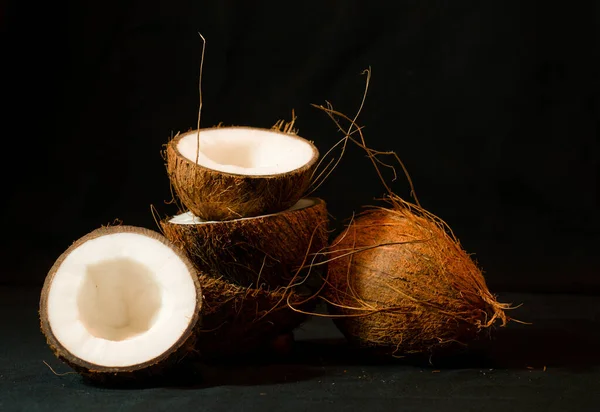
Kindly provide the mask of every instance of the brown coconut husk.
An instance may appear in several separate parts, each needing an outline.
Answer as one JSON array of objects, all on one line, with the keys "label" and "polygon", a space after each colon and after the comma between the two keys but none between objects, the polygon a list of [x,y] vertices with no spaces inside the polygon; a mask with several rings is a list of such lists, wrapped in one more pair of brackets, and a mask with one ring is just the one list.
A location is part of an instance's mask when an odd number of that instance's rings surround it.
[{"label": "brown coconut husk", "polygon": [[[453,347],[466,345],[483,336],[488,336],[493,326],[498,322],[504,327],[510,319],[505,312],[512,306],[497,301],[487,287],[482,271],[466,252],[445,222],[420,206],[410,177],[404,165],[394,151],[380,152],[367,147],[361,128],[355,122],[363,107],[369,85],[371,71],[366,69],[367,79],[364,95],[357,115],[353,119],[333,109],[331,104],[316,107],[325,112],[345,135],[342,143],[352,142],[366,152],[387,191],[387,207],[370,207],[353,220],[333,242],[326,253],[328,272],[318,295],[327,302],[330,316],[349,342],[358,347],[368,349],[379,354],[398,356],[415,353],[432,353]],[[394,193],[383,178],[380,167],[392,169],[396,180],[395,168],[379,159],[379,155],[391,155],[401,165],[416,203],[406,202]],[[349,122],[350,126],[345,132],[339,119]]]},{"label": "brown coconut husk", "polygon": [[[308,300],[293,288],[281,288],[274,290],[267,290],[259,288],[250,288],[239,286],[225,280],[206,275],[199,275],[199,279],[204,291],[203,322],[196,348],[204,360],[221,360],[250,353],[267,347],[269,343],[279,336],[290,333],[309,318],[302,312],[314,310],[315,299]],[[298,309],[293,311],[290,305]]]},{"label": "brown coconut husk", "polygon": [[[301,208],[268,215],[217,222],[206,222],[194,224],[182,224],[172,223],[168,217],[159,222],[163,232],[168,239],[185,251],[200,273],[227,281],[235,285],[269,290],[289,285],[292,280],[299,284],[309,272],[305,261],[318,262],[323,256],[318,254],[328,245],[328,215],[325,201],[317,198],[302,199],[313,204]],[[311,274],[316,278],[320,278],[319,270],[323,268],[319,265]]]},{"label": "brown coconut husk", "polygon": [[[312,159],[302,167],[288,172],[270,175],[242,175],[213,170],[198,164],[184,157],[176,147],[183,137],[212,129],[207,128],[179,134],[169,141],[166,148],[167,171],[172,185],[181,202],[198,217],[207,220],[227,220],[276,213],[290,208],[305,194],[310,185],[319,155],[318,150],[313,143],[295,134],[292,128],[282,133],[276,128],[263,129],[272,133],[280,133],[297,139],[301,139],[311,146],[314,154]],[[219,128],[254,129],[249,127],[228,126]]]},{"label": "brown coconut husk", "polygon": [[188,327],[177,341],[167,350],[160,355],[145,362],[129,366],[119,367],[104,366],[91,363],[79,358],[63,347],[54,334],[47,314],[49,289],[57,272],[70,253],[84,244],[100,237],[116,233],[134,233],[144,235],[160,241],[171,248],[189,269],[191,273],[196,273],[193,265],[186,255],[162,235],[152,230],[140,227],[125,225],[100,227],[77,240],[66,250],[59,257],[54,263],[45,279],[41,294],[39,312],[41,330],[46,339],[48,345],[56,357],[68,365],[78,373],[87,379],[96,383],[107,384],[149,381],[177,367],[183,359],[195,356],[196,350],[196,343],[201,326],[202,294],[200,283],[196,277],[192,277],[196,288],[197,304],[197,309],[190,321]]},{"label": "brown coconut husk", "polygon": [[466,345],[481,336],[487,336],[491,326],[498,321],[503,327],[510,318],[504,312],[510,306],[498,302],[488,289],[482,272],[442,221],[424,210],[397,197],[390,197],[391,208],[372,208],[359,215],[333,243],[327,279],[323,294],[339,328],[351,343],[363,348],[376,348],[380,352],[397,355],[432,352],[457,344]]}]

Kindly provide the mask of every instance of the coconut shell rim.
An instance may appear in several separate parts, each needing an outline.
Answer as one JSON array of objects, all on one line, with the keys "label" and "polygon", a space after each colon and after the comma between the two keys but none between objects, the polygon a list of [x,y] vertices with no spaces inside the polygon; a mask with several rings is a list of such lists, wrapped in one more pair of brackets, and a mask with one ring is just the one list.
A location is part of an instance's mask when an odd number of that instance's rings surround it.
[{"label": "coconut shell rim", "polygon": [[[244,222],[252,220],[263,219],[267,218],[272,219],[279,215],[287,214],[288,213],[293,214],[322,205],[327,206],[327,202],[323,199],[318,197],[304,197],[299,200],[306,199],[314,200],[314,203],[308,206],[292,210],[288,209],[278,212],[260,215],[236,218],[237,219],[221,220],[207,220],[201,223],[178,223],[169,221],[176,215],[166,216],[161,222],[179,226],[185,226],[206,225],[208,224],[213,225],[220,224],[218,225],[232,224],[239,222]],[[187,210],[195,217],[200,218],[190,211],[192,210]],[[183,212],[182,214],[187,212]]]},{"label": "coconut shell rim", "polygon": [[179,133],[167,143],[175,153],[177,157],[194,167],[205,170],[211,173],[215,173],[233,177],[249,179],[265,179],[280,178],[284,175],[301,173],[311,169],[317,162],[320,156],[319,150],[312,141],[293,133],[285,133],[277,130],[250,126],[213,126],[215,127],[201,128],[200,132],[204,131],[228,129],[237,129],[256,130],[283,135],[303,141],[311,147],[313,155],[309,161],[301,166],[295,169],[280,173],[259,175],[253,175],[237,173],[227,172],[210,168],[204,165],[199,164],[185,157],[178,149],[178,143],[183,137],[193,133],[198,133],[198,129],[188,131],[183,133]]},{"label": "coconut shell rim", "polygon": [[[202,288],[195,268],[187,256],[169,240],[163,235],[156,231],[142,227],[130,225],[119,225],[115,226],[104,226],[96,229],[79,238],[68,247],[58,258],[50,269],[45,279],[42,289],[40,300],[39,315],[42,332],[45,336],[48,344],[52,350],[60,358],[64,358],[69,363],[93,373],[126,373],[139,371],[166,361],[196,335],[195,331],[200,324],[203,301]],[[89,362],[75,355],[63,346],[53,333],[47,314],[47,301],[49,289],[59,268],[67,257],[76,249],[89,241],[103,236],[118,233],[134,233],[150,237],[161,242],[172,250],[184,263],[193,275],[192,280],[194,284],[196,293],[196,307],[187,327],[180,336],[169,348],[159,355],[144,362],[126,366],[104,366]]]}]

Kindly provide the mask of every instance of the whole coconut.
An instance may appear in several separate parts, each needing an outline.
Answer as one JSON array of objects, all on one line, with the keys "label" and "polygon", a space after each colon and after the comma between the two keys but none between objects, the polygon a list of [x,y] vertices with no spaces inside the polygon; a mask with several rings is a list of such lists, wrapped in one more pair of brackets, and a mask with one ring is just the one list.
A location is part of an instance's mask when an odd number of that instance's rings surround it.
[{"label": "whole coconut", "polygon": [[379,353],[396,356],[413,353],[429,353],[456,343],[467,344],[480,336],[498,320],[504,326],[509,319],[504,312],[508,305],[499,303],[488,289],[481,271],[461,246],[445,223],[435,216],[415,205],[406,202],[394,195],[389,198],[391,208],[371,208],[356,218],[332,244],[331,259],[328,264],[328,274],[323,294],[336,324],[349,342],[360,347],[373,349]]}]

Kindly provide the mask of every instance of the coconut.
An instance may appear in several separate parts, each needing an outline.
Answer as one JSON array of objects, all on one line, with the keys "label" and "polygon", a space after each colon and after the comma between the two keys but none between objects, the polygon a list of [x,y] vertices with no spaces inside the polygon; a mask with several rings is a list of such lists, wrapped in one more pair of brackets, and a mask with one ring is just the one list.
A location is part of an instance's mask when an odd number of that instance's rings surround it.
[{"label": "coconut", "polygon": [[167,171],[172,185],[179,199],[194,215],[206,220],[224,220],[275,213],[293,206],[303,195],[309,187],[319,154],[313,143],[290,132],[286,133],[275,129],[265,129],[246,127],[216,127],[190,131],[179,135],[169,141],[166,148]]},{"label": "coconut", "polygon": [[144,378],[153,376],[176,364],[193,350],[200,324],[199,319],[202,304],[200,283],[193,266],[184,253],[159,233],[143,228],[131,226],[113,226],[96,229],[72,244],[57,260],[46,277],[40,300],[41,329],[55,355],[82,375],[95,380],[109,380],[113,378]]},{"label": "coconut", "polygon": [[467,345],[483,335],[498,321],[504,326],[508,319],[504,311],[509,305],[499,303],[487,288],[482,272],[461,246],[448,227],[438,218],[419,207],[392,195],[390,208],[369,208],[352,221],[332,244],[327,279],[323,293],[336,324],[351,344],[383,354],[398,356],[414,353],[432,353],[442,349],[452,349],[457,344]]},{"label": "coconut", "polygon": [[309,318],[304,312],[311,312],[315,306],[315,299],[310,299],[293,288],[280,288],[273,290],[267,290],[260,288],[250,288],[237,285],[222,279],[202,274],[198,277],[202,286],[204,306],[202,317],[203,321],[196,347],[204,361],[220,361],[242,356],[263,349],[268,350],[272,342],[291,333],[305,322]]},{"label": "coconut", "polygon": [[[243,286],[269,290],[288,285],[292,282],[300,283],[308,273],[311,266],[328,243],[328,216],[325,201],[317,198],[303,198],[285,212],[225,221],[206,221],[187,212],[160,221],[163,232],[168,239],[184,250],[199,272]],[[323,266],[315,266],[313,279],[320,279],[318,270]]]},{"label": "coconut", "polygon": [[312,265],[323,260],[322,252],[328,245],[328,217],[325,201],[317,198],[303,198],[285,212],[226,221],[205,221],[188,212],[159,221],[165,236],[182,249],[197,268],[204,295],[204,305],[202,333],[198,348],[204,358],[220,358],[226,356],[239,355],[267,347],[271,340],[290,333],[307,319],[305,312],[314,309],[315,300],[309,298],[319,285],[322,270],[326,265]]}]

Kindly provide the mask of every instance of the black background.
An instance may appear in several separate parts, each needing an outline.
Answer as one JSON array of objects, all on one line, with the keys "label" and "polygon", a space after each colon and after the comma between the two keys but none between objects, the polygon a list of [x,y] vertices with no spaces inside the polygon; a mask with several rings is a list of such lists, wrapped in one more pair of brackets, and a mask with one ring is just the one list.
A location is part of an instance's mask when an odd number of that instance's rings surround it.
[{"label": "black background", "polygon": [[[359,106],[365,82],[362,70],[372,67],[372,78],[366,104],[359,121],[371,148],[396,151],[406,164],[423,206],[445,219],[485,271],[490,286],[501,290],[588,291],[600,289],[597,253],[600,223],[598,210],[599,38],[596,2],[556,3],[536,2],[332,1],[284,2],[112,1],[47,3],[9,2],[4,19],[8,55],[4,64],[9,110],[6,118],[3,215],[10,231],[4,250],[17,267],[2,274],[5,281],[41,283],[50,265],[72,241],[101,225],[121,219],[124,223],[156,228],[149,206],[154,204],[162,216],[176,211],[164,203],[172,197],[160,149],[172,134],[196,127],[201,33],[207,38],[204,72],[202,125],[229,124],[268,127],[296,112],[301,135],[314,141],[323,154],[341,137],[331,120],[310,105],[329,102],[351,116]],[[385,193],[369,162],[359,149],[352,146],[338,168],[316,194],[327,201],[336,226]],[[401,197],[410,198],[407,182],[401,175],[392,187]]]},{"label": "black background", "polygon": [[[270,410],[355,410],[597,410],[600,356],[599,272],[600,220],[598,196],[600,96],[600,8],[597,2],[485,1],[189,1],[51,1],[0,0],[2,94],[2,231],[0,297],[0,410],[147,410],[151,409]],[[157,229],[149,207],[153,204],[162,216],[175,212],[161,151],[171,135],[196,126],[201,43],[198,31],[208,39],[204,66],[202,126],[223,124],[270,127],[279,119],[289,120],[294,108],[300,135],[314,141],[323,154],[341,137],[330,119],[310,105],[331,102],[339,110],[352,116],[359,106],[365,84],[364,69],[373,68],[367,103],[359,119],[371,148],[396,151],[407,166],[422,205],[445,220],[484,269],[490,288],[503,301],[524,305],[510,314],[533,325],[514,324],[497,331],[497,339],[479,354],[428,364],[373,364],[354,357],[330,321],[314,318],[296,332],[297,346],[290,358],[252,360],[206,371],[199,382],[171,382],[171,386],[137,391],[102,389],[83,384],[77,375],[54,376],[41,360],[63,373],[69,369],[54,358],[39,331],[37,308],[41,284],[52,263],[73,241],[94,229],[119,219],[124,223]],[[334,173],[316,194],[328,202],[334,228],[385,192],[364,152],[352,146]],[[401,175],[392,187],[397,194],[409,199],[408,183]]]}]

